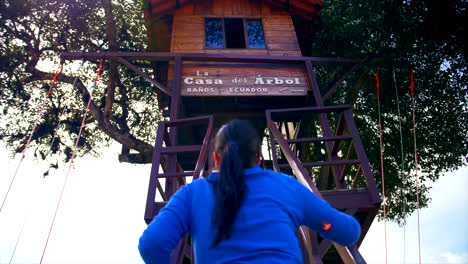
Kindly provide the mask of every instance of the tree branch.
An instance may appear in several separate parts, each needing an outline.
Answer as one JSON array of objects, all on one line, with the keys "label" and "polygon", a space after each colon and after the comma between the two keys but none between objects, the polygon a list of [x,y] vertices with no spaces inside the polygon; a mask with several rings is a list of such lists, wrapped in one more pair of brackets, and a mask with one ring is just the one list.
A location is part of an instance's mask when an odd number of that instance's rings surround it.
[{"label": "tree branch", "polygon": [[[115,94],[116,82],[119,78],[116,64],[111,60],[110,65],[109,73],[110,77],[108,81],[106,95],[106,101],[104,111],[104,117],[106,120],[110,120],[112,116],[112,106],[114,102],[115,98]],[[116,32],[115,28],[115,24],[112,12],[112,5],[110,0],[101,0],[104,8],[106,20],[106,30],[109,41],[109,47],[111,51],[118,51],[118,46],[115,33]]]},{"label": "tree branch", "polygon": [[[103,112],[96,105],[93,101],[91,101],[89,111],[94,119],[98,122],[98,127],[112,138],[129,149],[134,149],[140,153],[138,160],[142,163],[150,163],[151,161],[153,150],[153,146],[143,141],[136,138],[129,133],[129,129],[126,131],[120,129],[112,124],[109,120],[105,120]],[[43,80],[51,80],[55,74],[35,70],[32,74],[32,76],[20,80],[27,83]],[[75,85],[81,97],[84,107],[88,104],[89,99],[91,95],[79,78]],[[74,77],[62,74],[57,78],[62,82],[73,84],[74,81]]]}]

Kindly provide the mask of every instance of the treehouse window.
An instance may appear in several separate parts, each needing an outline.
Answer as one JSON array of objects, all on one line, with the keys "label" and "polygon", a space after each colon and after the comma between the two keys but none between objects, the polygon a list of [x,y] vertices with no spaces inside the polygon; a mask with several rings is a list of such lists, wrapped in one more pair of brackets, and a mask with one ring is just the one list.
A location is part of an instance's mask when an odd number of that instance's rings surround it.
[{"label": "treehouse window", "polygon": [[266,48],[264,34],[261,19],[226,18],[205,18],[205,48],[224,48],[233,49],[256,48]]},{"label": "treehouse window", "polygon": [[264,35],[262,24],[260,19],[247,19],[246,22],[248,41],[249,48],[266,48],[265,40]]}]

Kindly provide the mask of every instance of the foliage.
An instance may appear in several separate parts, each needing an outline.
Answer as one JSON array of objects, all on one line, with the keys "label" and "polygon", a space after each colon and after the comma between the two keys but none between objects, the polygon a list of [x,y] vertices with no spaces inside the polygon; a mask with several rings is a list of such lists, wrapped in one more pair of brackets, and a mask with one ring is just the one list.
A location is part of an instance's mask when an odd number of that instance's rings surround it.
[{"label": "foliage", "polygon": [[[103,51],[111,49],[125,51],[144,51],[147,44],[140,3],[136,1],[123,1],[110,7],[110,1],[70,0],[66,1],[48,0],[2,0],[0,4],[0,48],[1,52],[0,75],[2,79],[0,94],[0,109],[2,113],[2,121],[0,125],[0,137],[17,152],[22,152],[37,117],[39,121],[32,140],[36,155],[45,158],[55,159],[57,163],[66,162],[70,159],[88,100],[92,91],[93,80],[96,75],[97,61],[86,62],[82,67],[77,63],[66,62],[51,95],[46,95],[51,86],[53,74],[59,67],[59,56],[62,51]],[[144,159],[153,151],[150,143],[155,138],[153,125],[160,118],[157,106],[154,102],[155,92],[143,79],[125,67],[118,67],[112,62],[106,61],[103,72],[94,91],[93,100],[82,137],[79,143],[78,156],[90,153],[98,154],[102,146],[108,145],[110,137],[133,149]],[[114,24],[106,24],[106,3],[109,3],[110,17]],[[46,100],[43,117],[38,118],[43,100]],[[130,154],[122,155],[121,160],[129,159]],[[148,72],[150,64],[141,64]],[[74,87],[75,76],[79,77]],[[115,43],[113,48],[111,41],[112,37]],[[116,71],[110,71],[113,66]]]},{"label": "foliage", "polygon": [[[379,134],[375,72],[379,66],[381,114],[382,118],[384,161],[384,169],[388,217],[401,223],[405,216],[416,209],[416,189],[413,130],[412,105],[410,90],[410,74],[413,67],[415,84],[414,90],[420,190],[420,201],[422,206],[427,206],[430,199],[427,195],[429,182],[434,181],[445,171],[454,170],[467,163],[468,151],[468,99],[467,78],[468,74],[465,24],[468,18],[466,1],[342,1],[324,1],[324,6],[321,12],[321,28],[315,37],[313,56],[356,58],[366,59],[360,70],[347,78],[337,91],[328,99],[327,104],[336,104],[347,103],[353,106],[356,121],[377,182],[381,186],[381,176]],[[336,72],[326,67],[317,69],[324,95],[330,84],[325,81],[336,79]],[[403,141],[400,140],[399,119],[396,89],[400,105]],[[401,141],[403,145],[403,159],[401,155]],[[341,71],[349,69],[344,66]]]}]

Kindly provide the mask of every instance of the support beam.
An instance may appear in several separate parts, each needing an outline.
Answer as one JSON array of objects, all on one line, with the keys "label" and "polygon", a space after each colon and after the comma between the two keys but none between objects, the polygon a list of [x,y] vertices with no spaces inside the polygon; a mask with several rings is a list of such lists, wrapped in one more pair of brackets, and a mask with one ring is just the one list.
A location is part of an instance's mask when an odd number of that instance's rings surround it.
[{"label": "support beam", "polygon": [[[300,162],[291,150],[288,144],[284,139],[281,133],[271,119],[270,113],[267,111],[268,126],[285,156],[299,181],[307,187],[319,197],[323,199],[322,195],[318,189],[314,184],[311,179],[306,169],[302,166]],[[361,262],[356,262],[351,252],[347,248],[340,245],[336,243],[333,243],[339,254],[345,264],[350,264],[363,263]]]},{"label": "support beam", "polygon": [[380,205],[382,201],[376,185],[375,179],[372,173],[367,156],[364,150],[362,142],[360,138],[359,133],[354,122],[354,117],[353,119],[352,113],[350,109],[344,111],[343,115],[345,119],[352,137],[353,137],[353,141],[358,158],[361,162],[361,167],[363,171],[366,183],[367,184],[372,202],[376,205]]},{"label": "support beam", "polygon": [[358,64],[356,64],[346,73],[332,86],[322,98],[324,100],[326,100],[337,88],[344,80],[346,78],[357,69],[361,67],[363,65],[360,63]]},{"label": "support beam", "polygon": [[[312,64],[313,63],[309,60],[305,62],[307,75],[314,95],[315,102],[317,107],[322,107],[324,106],[322,97],[319,88],[315,73]],[[325,137],[330,137],[334,135],[331,130],[329,121],[326,113],[320,113],[318,114],[320,125],[321,125],[322,133]],[[340,173],[343,169],[342,166],[333,166],[332,171],[336,186],[341,189],[345,189],[346,185],[339,180]],[[333,143],[328,140],[325,144],[327,150],[328,158],[331,161],[337,160],[340,158],[335,154],[333,152]]]},{"label": "support beam", "polygon": [[[179,118],[180,103],[181,101],[180,94],[181,74],[182,60],[180,56],[176,56],[174,66],[174,78],[173,76],[174,83],[171,97],[170,114],[170,120],[173,121]],[[173,173],[177,171],[177,158],[176,154],[169,154],[167,158],[168,163],[167,168],[167,173]],[[167,178],[166,181],[166,193],[169,198],[175,193],[178,188],[174,178]],[[170,127],[169,137],[172,147],[177,146],[177,127],[173,126],[174,127]]]},{"label": "support beam", "polygon": [[307,60],[315,64],[347,63],[359,63],[363,60],[350,59],[313,57],[293,56],[279,56],[257,55],[224,54],[187,53],[157,52],[64,52],[60,55],[62,59],[71,60],[80,60],[84,59],[93,60],[98,60],[102,58],[109,59],[115,59],[119,57],[136,60],[161,61],[170,61],[179,56],[185,61],[237,62],[262,63],[272,63],[289,64],[293,63],[302,64]]},{"label": "support beam", "polygon": [[117,57],[117,60],[132,70],[143,78],[150,82],[151,83],[159,89],[168,95],[171,96],[172,92],[170,89],[164,86],[152,78],[150,76],[134,65],[132,64],[128,61],[121,57]]}]

